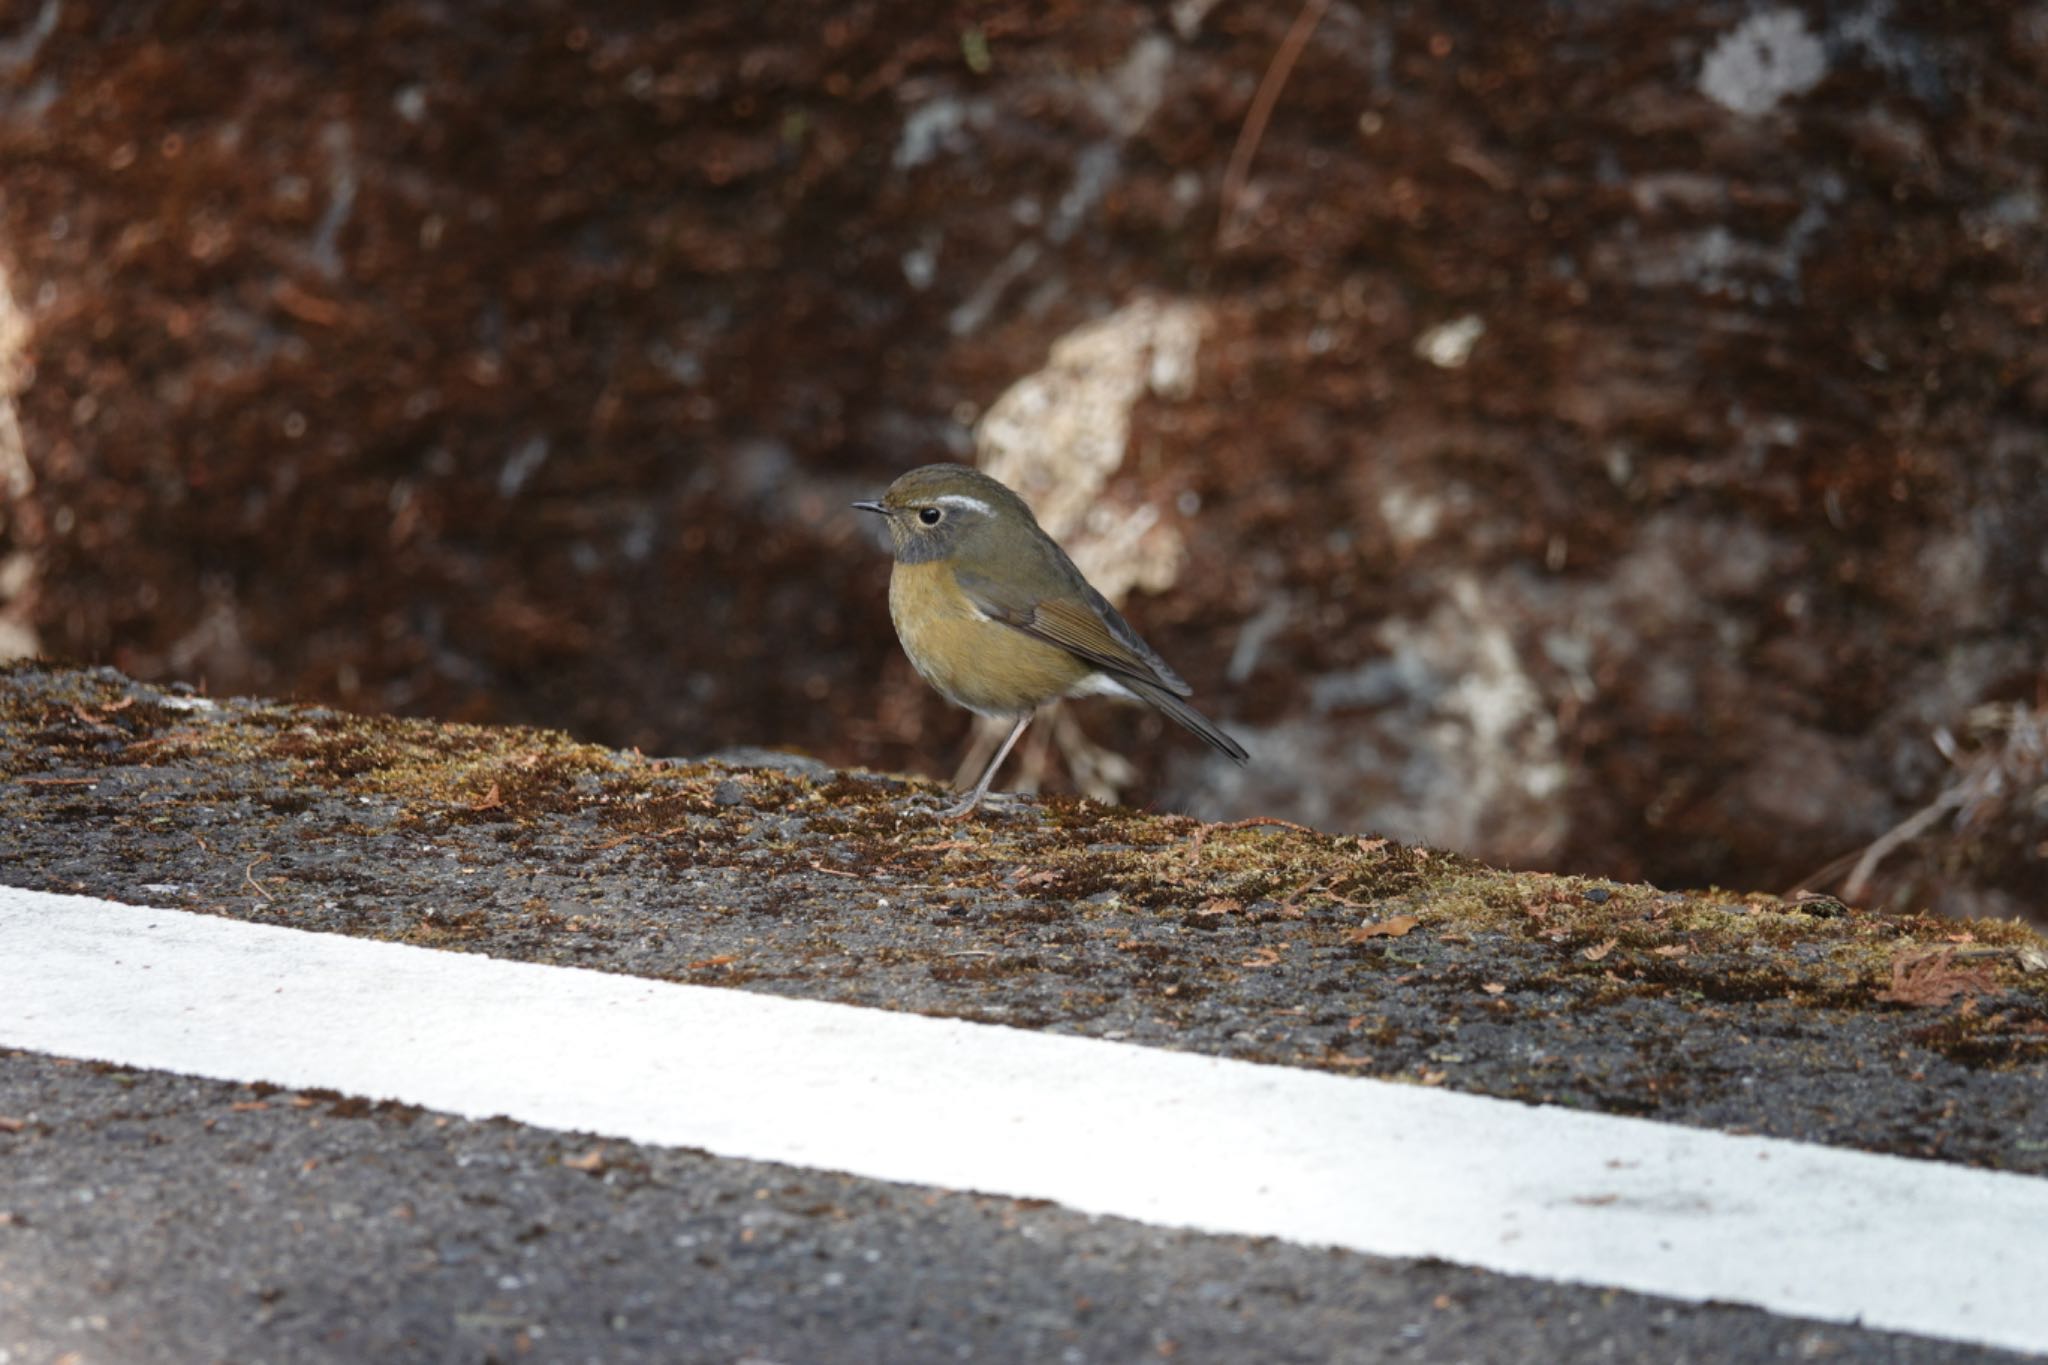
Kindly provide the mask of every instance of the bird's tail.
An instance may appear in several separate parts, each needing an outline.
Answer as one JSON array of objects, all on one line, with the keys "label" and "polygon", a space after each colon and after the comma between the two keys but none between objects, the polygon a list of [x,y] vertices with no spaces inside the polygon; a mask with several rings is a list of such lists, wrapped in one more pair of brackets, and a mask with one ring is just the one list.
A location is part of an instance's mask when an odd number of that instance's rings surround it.
[{"label": "bird's tail", "polygon": [[1249,755],[1245,749],[1213,723],[1179,697],[1156,685],[1124,675],[1116,678],[1119,683],[1158,710],[1195,734],[1240,765],[1248,763]]}]

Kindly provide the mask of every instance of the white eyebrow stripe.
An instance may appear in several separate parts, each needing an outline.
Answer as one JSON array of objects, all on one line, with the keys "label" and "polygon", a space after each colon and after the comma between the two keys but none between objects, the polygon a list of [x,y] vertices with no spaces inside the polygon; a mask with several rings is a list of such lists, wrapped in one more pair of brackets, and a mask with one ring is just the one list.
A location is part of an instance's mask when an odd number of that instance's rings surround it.
[{"label": "white eyebrow stripe", "polygon": [[935,504],[979,512],[984,515],[992,515],[993,508],[985,501],[968,495],[958,494],[945,494],[932,499]]}]

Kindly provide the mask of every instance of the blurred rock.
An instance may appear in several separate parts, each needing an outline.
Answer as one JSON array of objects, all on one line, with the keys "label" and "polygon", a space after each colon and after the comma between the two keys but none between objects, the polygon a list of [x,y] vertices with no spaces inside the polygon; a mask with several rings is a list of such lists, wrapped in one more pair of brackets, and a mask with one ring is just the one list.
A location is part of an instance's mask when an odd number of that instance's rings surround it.
[{"label": "blurred rock", "polygon": [[[1148,297],[1201,306],[1206,330],[1184,397],[1139,397],[1105,497],[1186,541],[1178,582],[1130,613],[1216,716],[1271,754],[1236,785],[1139,712],[1087,711],[1089,730],[1138,761],[1162,804],[1357,822],[1503,859],[1663,881],[1787,886],[1897,828],[1957,779],[1934,739],[1986,705],[2036,703],[2048,654],[2048,114],[2043,7],[1808,11],[1680,4],[1331,6],[1283,88],[1222,248],[1215,227],[1222,170],[1293,7],[1106,4],[999,9],[966,29],[950,10],[708,5],[295,7],[277,3],[17,5],[0,17],[0,266],[30,331],[0,554],[20,583],[0,613],[57,654],[374,709],[550,722],[657,753],[793,744],[835,761],[945,770],[968,724],[915,680],[886,626],[885,561],[845,504],[916,462],[971,456],[971,423],[1067,335]],[[1976,910],[2048,903],[2043,850],[2017,837],[1995,858],[1888,855],[1866,894]]]}]

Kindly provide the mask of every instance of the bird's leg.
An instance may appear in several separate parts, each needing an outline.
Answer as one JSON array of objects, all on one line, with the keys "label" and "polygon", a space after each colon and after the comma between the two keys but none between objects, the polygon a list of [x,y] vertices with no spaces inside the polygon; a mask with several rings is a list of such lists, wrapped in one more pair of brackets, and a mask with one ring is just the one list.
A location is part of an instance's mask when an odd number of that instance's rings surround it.
[{"label": "bird's leg", "polygon": [[1011,749],[1032,719],[1032,713],[1027,713],[1017,721],[974,788],[962,798],[939,812],[942,819],[958,819],[973,811],[986,794],[994,776]]},{"label": "bird's leg", "polygon": [[[1010,729],[1002,717],[977,716],[971,731],[971,740],[949,783],[956,790],[963,790],[983,772]],[[1012,793],[1037,793],[1043,784],[1051,738],[1044,724],[1031,730],[1031,738],[1020,743],[1014,754],[1020,761],[1019,773],[1005,789]],[[1059,701],[1050,704],[1050,714],[1055,725],[1062,709]]]}]

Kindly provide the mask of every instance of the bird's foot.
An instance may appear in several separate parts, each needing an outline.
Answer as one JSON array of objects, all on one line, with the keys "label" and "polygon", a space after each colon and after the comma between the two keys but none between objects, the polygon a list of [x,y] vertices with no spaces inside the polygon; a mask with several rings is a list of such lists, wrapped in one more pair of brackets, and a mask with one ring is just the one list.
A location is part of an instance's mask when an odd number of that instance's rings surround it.
[{"label": "bird's foot", "polygon": [[1008,813],[1021,808],[1027,798],[1015,793],[970,792],[963,795],[937,812],[938,818],[949,820],[963,819],[977,810],[983,810],[992,813]]}]

